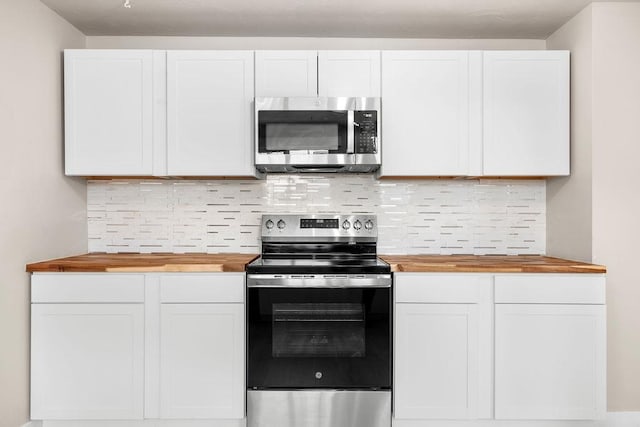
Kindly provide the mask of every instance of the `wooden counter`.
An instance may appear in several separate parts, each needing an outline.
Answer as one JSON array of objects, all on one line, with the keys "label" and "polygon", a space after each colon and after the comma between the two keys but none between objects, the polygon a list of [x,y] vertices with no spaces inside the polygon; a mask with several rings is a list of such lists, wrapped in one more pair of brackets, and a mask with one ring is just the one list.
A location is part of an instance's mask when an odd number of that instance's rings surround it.
[{"label": "wooden counter", "polygon": [[[246,265],[258,256],[254,254],[87,254],[35,263],[27,265],[27,272],[244,272]],[[606,273],[606,267],[545,256],[490,256],[422,255],[381,255],[380,257],[391,265],[392,271],[397,272],[476,272],[499,273]]]},{"label": "wooden counter", "polygon": [[397,272],[476,272],[499,273],[606,273],[606,267],[581,262],[543,256],[495,256],[491,255],[477,256],[437,255],[380,255],[381,258],[391,265],[392,271]]},{"label": "wooden counter", "polygon": [[87,254],[29,264],[26,268],[28,272],[244,272],[246,265],[258,256],[254,254]]}]

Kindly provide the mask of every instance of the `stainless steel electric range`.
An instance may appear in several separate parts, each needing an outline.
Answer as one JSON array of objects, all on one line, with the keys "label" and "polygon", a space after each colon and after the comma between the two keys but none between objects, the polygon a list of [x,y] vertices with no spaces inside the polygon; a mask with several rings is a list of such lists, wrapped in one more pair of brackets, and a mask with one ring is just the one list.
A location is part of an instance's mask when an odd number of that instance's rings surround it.
[{"label": "stainless steel electric range", "polygon": [[262,255],[247,267],[247,387],[248,427],[389,427],[391,423],[391,402],[392,342],[391,338],[392,300],[390,266],[376,256],[377,222],[374,215],[265,215],[262,219]]}]

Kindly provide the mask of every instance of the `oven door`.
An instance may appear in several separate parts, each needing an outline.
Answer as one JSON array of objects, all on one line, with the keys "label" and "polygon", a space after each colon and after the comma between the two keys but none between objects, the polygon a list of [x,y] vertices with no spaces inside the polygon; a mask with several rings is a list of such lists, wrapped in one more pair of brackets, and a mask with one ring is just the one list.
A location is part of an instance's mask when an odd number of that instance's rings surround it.
[{"label": "oven door", "polygon": [[286,285],[270,287],[262,285],[254,286],[248,281],[248,361],[247,384],[250,389],[331,388],[350,389],[390,389],[391,382],[391,288],[371,286],[363,287],[295,287],[295,279]]}]

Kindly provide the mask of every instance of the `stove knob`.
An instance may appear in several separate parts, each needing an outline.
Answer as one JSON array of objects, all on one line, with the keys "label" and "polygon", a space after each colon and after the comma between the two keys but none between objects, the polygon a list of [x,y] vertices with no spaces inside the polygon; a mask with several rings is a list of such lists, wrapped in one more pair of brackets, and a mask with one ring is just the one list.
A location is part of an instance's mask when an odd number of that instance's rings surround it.
[{"label": "stove knob", "polygon": [[356,230],[360,230],[362,227],[362,223],[358,220],[356,220],[353,225],[354,229]]},{"label": "stove knob", "polygon": [[273,228],[274,226],[274,225],[273,221],[269,219],[270,220],[267,220],[265,225],[268,230],[269,228],[269,230]]},{"label": "stove knob", "polygon": [[370,230],[372,229],[374,224],[373,223],[371,220],[367,220],[365,223],[365,229]]},{"label": "stove knob", "polygon": [[345,220],[342,224],[342,228],[346,230],[348,230],[351,226],[350,222],[347,220]]},{"label": "stove knob", "polygon": [[284,229],[286,226],[286,225],[285,221],[281,220],[280,219],[277,223],[277,227],[280,229]]}]

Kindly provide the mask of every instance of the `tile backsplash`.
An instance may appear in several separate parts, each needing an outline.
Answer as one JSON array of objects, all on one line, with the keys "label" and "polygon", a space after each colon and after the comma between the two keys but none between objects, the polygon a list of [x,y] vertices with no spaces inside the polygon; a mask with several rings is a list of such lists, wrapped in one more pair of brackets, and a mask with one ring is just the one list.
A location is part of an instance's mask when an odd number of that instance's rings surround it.
[{"label": "tile backsplash", "polygon": [[201,252],[216,253],[225,252],[258,253],[260,249],[260,218],[263,213],[372,213],[378,215],[379,231],[379,254],[544,254],[546,239],[546,185],[544,180],[377,180],[370,175],[269,175],[266,180],[128,180],[88,181],[88,231],[90,252]]}]

